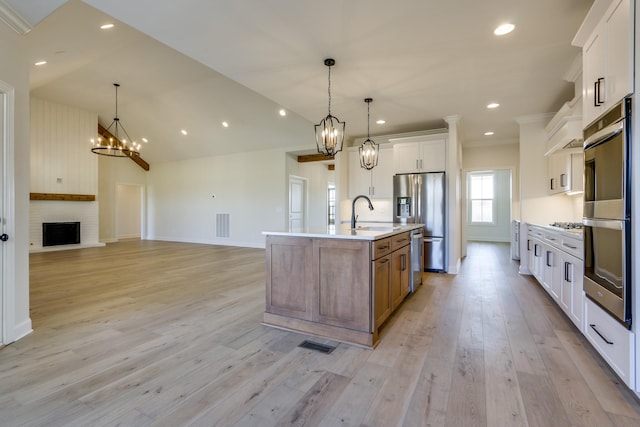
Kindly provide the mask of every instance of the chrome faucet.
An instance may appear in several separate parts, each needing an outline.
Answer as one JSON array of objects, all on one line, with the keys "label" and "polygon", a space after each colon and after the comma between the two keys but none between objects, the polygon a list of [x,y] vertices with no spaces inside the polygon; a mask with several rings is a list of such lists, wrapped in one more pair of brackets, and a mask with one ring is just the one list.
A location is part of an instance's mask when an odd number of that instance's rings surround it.
[{"label": "chrome faucet", "polygon": [[374,210],[374,208],[372,204],[370,199],[367,196],[363,195],[357,195],[353,200],[352,205],[351,224],[351,228],[354,229],[356,228],[355,204],[358,199],[363,198],[367,200],[368,204],[369,210]]}]

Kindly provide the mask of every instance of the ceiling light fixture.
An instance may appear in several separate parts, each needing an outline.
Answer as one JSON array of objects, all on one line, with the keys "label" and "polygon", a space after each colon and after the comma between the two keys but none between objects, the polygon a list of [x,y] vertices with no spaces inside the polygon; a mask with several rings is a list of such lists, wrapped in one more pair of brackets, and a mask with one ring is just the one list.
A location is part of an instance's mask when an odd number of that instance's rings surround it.
[{"label": "ceiling light fixture", "polygon": [[373,169],[378,163],[379,146],[374,141],[370,139],[370,131],[369,127],[370,121],[370,103],[372,102],[372,98],[365,98],[364,101],[367,105],[367,138],[362,144],[359,148],[360,162],[361,167],[367,170]]},{"label": "ceiling light fixture", "polygon": [[[115,116],[109,127],[105,128],[99,125],[99,137],[91,139],[92,146],[91,151],[96,154],[114,157],[130,157],[139,156],[140,144],[138,144],[130,138],[124,127],[120,122],[118,115],[118,89],[120,85],[114,82],[115,92]],[[126,138],[120,138],[120,128]]]},{"label": "ceiling light fixture", "polygon": [[286,116],[286,110],[284,109],[280,109],[279,111],[279,115],[283,117]]},{"label": "ceiling light fixture", "polygon": [[485,132],[484,135],[486,136],[490,136],[494,135],[494,132],[492,131],[487,131],[489,132]]},{"label": "ceiling light fixture", "polygon": [[344,138],[345,122],[340,122],[338,118],[331,115],[331,67],[336,64],[334,59],[328,58],[323,62],[329,68],[328,77],[328,115],[321,120],[319,124],[315,125],[315,133],[318,152],[329,156],[333,156],[338,152],[342,150]]},{"label": "ceiling light fixture", "polygon": [[180,131],[182,135],[186,136],[188,133],[186,130],[183,129]]},{"label": "ceiling light fixture", "polygon": [[100,29],[106,30],[104,29],[110,29],[114,27],[114,24],[112,23],[108,23],[106,24],[102,25],[101,24]]},{"label": "ceiling light fixture", "polygon": [[35,62],[34,66],[42,66],[48,63],[47,62],[46,60],[42,60],[42,61]]},{"label": "ceiling light fixture", "polygon": [[501,25],[500,25],[494,30],[494,34],[498,36],[506,35],[507,34],[513,31],[515,27],[516,26],[510,23],[506,23]]},{"label": "ceiling light fixture", "polygon": [[386,122],[386,121],[382,119],[380,119],[375,122],[380,125],[387,123]]},{"label": "ceiling light fixture", "polygon": [[223,127],[227,128],[229,127],[229,123],[225,121],[223,121],[222,124]]},{"label": "ceiling light fixture", "polygon": [[498,103],[491,103],[486,106],[489,109],[494,109],[500,106],[500,104]]}]

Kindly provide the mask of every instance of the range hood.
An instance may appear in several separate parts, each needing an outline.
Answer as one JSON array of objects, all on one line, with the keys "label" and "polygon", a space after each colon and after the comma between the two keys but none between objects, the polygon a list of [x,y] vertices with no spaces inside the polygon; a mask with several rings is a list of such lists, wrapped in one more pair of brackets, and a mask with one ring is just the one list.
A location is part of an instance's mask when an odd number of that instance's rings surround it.
[{"label": "range hood", "polygon": [[583,150],[583,136],[581,106],[581,98],[574,98],[572,101],[565,103],[558,113],[552,118],[545,128],[547,135],[547,150],[545,154],[547,156],[557,152],[561,150],[566,151],[568,150],[576,152]]}]

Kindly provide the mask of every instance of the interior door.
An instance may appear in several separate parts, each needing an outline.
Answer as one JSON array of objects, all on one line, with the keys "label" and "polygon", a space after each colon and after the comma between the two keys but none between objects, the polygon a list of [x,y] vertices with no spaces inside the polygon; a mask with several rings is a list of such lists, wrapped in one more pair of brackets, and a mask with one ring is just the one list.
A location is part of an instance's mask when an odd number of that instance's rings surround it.
[{"label": "interior door", "polygon": [[289,232],[301,232],[305,230],[306,226],[306,190],[307,186],[306,179],[294,176],[290,176],[289,181]]}]

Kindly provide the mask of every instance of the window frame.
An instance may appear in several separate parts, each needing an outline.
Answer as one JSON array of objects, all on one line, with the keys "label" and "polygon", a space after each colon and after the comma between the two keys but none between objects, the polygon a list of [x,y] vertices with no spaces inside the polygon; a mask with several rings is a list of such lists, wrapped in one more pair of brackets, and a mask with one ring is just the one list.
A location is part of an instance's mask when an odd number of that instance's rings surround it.
[{"label": "window frame", "polygon": [[[494,226],[497,224],[496,213],[497,215],[496,198],[495,196],[496,192],[496,175],[495,171],[477,171],[475,172],[469,172],[467,179],[467,220],[468,224],[475,226]],[[472,184],[471,182],[474,177],[481,177],[484,176],[490,176],[492,179],[492,198],[472,198]],[[477,200],[484,201],[491,201],[491,221],[473,221],[473,201]]]}]

